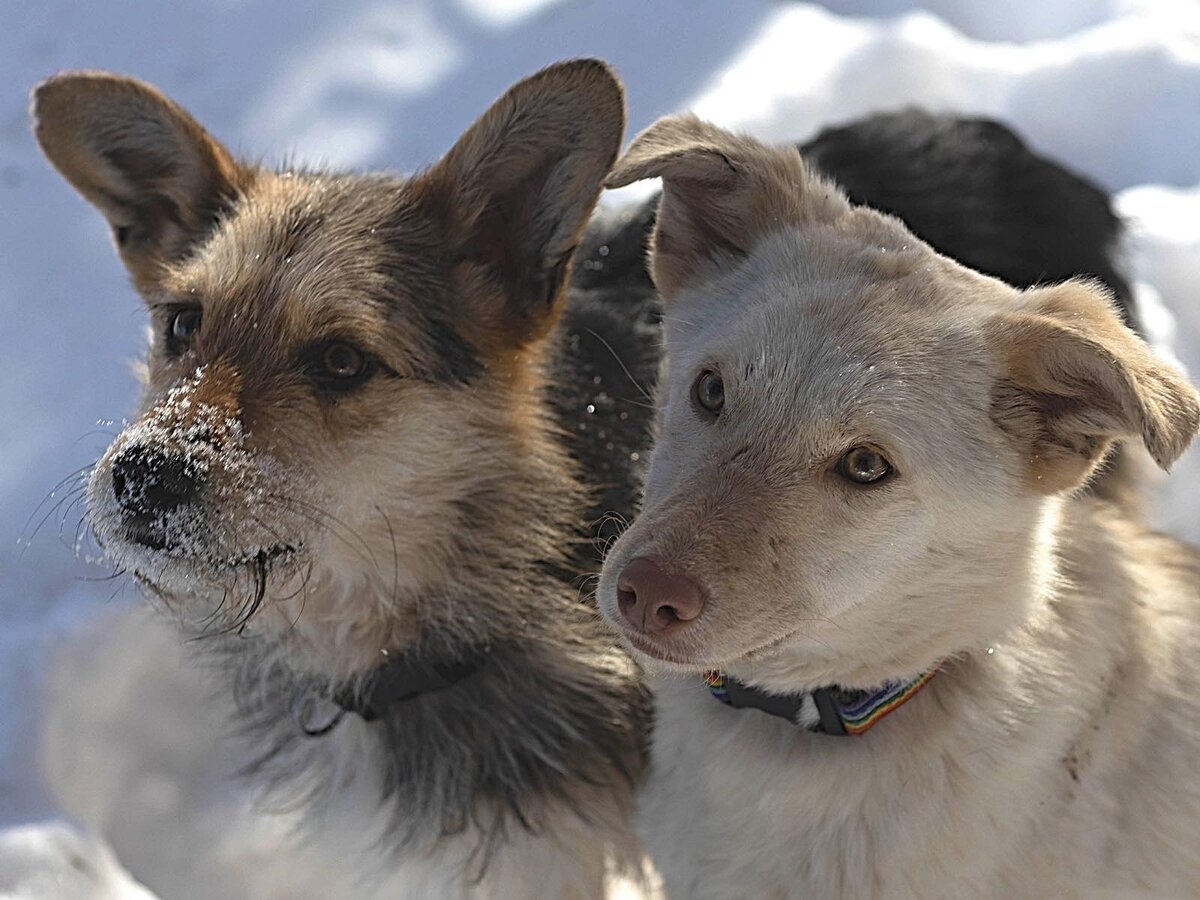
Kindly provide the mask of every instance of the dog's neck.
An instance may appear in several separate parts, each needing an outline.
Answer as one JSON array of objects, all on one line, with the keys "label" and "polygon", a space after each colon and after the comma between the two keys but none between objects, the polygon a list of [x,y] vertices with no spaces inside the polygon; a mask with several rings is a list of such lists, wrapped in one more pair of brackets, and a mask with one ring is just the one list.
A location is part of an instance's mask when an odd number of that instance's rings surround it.
[{"label": "dog's neck", "polygon": [[421,691],[372,710],[371,721],[356,713],[340,713],[320,722],[331,710],[330,683],[296,677],[269,646],[228,638],[228,664],[238,668],[242,685],[238,693],[246,732],[264,751],[256,766],[269,780],[322,805],[337,805],[348,774],[368,796],[387,816],[386,840],[394,846],[411,846],[467,828],[477,830],[480,841],[497,840],[505,828],[544,826],[551,806],[581,804],[580,789],[599,789],[611,795],[613,812],[630,801],[641,768],[641,737],[647,725],[648,702],[625,655],[611,647],[588,609],[580,604],[556,609],[556,629],[534,629],[526,637],[491,643],[477,671],[437,690]]},{"label": "dog's neck", "polygon": [[[553,807],[598,809],[579,798],[581,789],[606,792],[598,814],[608,807],[615,819],[625,816],[641,766],[649,703],[631,662],[561,573],[565,565],[557,554],[572,535],[564,514],[576,504],[576,488],[569,480],[541,474],[541,457],[532,454],[516,468],[495,474],[495,495],[476,499],[499,519],[504,544],[457,532],[456,564],[417,608],[436,611],[415,638],[374,657],[379,662],[349,675],[296,657],[295,644],[286,633],[249,639],[228,636],[221,644],[226,667],[235,671],[245,731],[265,749],[258,765],[269,780],[322,803],[335,805],[348,777],[382,806],[388,822],[384,839],[393,846],[409,846],[468,829],[483,843],[501,840],[505,827],[540,827]],[[442,670],[438,683],[420,683],[425,674]],[[398,676],[395,689],[377,690],[392,675]],[[363,597],[360,603],[385,602],[391,597]]]}]

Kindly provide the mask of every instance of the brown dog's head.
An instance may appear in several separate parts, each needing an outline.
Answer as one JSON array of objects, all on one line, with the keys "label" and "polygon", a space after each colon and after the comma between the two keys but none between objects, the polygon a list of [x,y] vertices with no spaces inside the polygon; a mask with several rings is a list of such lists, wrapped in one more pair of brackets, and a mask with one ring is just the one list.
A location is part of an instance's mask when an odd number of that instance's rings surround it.
[{"label": "brown dog's head", "polygon": [[37,139],[53,164],[109,221],[122,259],[151,311],[152,327],[143,410],[94,467],[89,492],[91,522],[108,555],[164,595],[216,613],[217,623],[231,624],[262,604],[261,627],[293,631],[323,663],[352,671],[449,613],[438,592],[467,552],[499,534],[516,545],[543,549],[555,512],[542,527],[517,517],[503,498],[537,466],[561,466],[542,421],[539,369],[543,343],[560,310],[570,258],[620,146],[624,117],[621,86],[603,63],[581,60],[553,66],[514,86],[478,120],[440,162],[412,178],[273,171],[239,162],[180,107],[143,82],[102,73],[67,73],[38,86],[32,103]]},{"label": "brown dog's head", "polygon": [[850,204],[836,187],[809,173],[795,149],[774,149],[687,117],[663,120],[637,138],[609,181],[612,187],[659,175],[664,183],[651,264],[665,303],[665,369],[660,384],[660,420],[641,515],[610,551],[599,588],[601,611],[640,654],[678,672],[720,667],[765,687],[787,690],[832,683],[866,686],[919,672],[942,656],[995,636],[1018,619],[1050,569],[1056,498],[1082,485],[1114,439],[1137,439],[1164,468],[1186,448],[1200,417],[1196,391],[1120,323],[1103,291],[1076,281],[1022,292],[942,258],[894,219]]}]

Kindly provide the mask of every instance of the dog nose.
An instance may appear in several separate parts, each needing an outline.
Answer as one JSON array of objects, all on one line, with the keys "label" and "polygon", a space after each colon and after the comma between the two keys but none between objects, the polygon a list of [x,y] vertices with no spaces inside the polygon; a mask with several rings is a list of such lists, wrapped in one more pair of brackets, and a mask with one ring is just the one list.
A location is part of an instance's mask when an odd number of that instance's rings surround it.
[{"label": "dog nose", "polygon": [[699,616],[705,603],[704,591],[692,578],[680,573],[668,573],[658,564],[648,558],[638,557],[628,563],[618,577],[618,604],[622,614],[629,623],[639,630],[656,634],[666,633]]},{"label": "dog nose", "polygon": [[113,490],[119,505],[128,514],[137,516],[165,514],[194,501],[198,497],[201,486],[200,472],[181,455],[167,453],[141,445],[134,445],[121,452],[114,460],[112,466]]}]

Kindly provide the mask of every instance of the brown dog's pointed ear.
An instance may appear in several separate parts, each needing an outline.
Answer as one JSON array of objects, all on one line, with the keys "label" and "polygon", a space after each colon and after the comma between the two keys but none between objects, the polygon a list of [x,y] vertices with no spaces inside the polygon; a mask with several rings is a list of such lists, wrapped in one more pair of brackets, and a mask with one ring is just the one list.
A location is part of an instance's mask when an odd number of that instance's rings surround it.
[{"label": "brown dog's pointed ear", "polygon": [[582,59],[553,65],[516,84],[468,129],[446,156],[415,183],[426,205],[443,224],[459,264],[455,291],[459,298],[461,325],[483,349],[529,344],[548,331],[560,309],[571,258],[598,199],[605,178],[619,150],[624,128],[624,93],[618,80],[604,62]]},{"label": "brown dog's pointed ear", "polygon": [[606,182],[611,189],[647,178],[662,177],[663,186],[651,251],[651,269],[656,285],[666,300],[710,266],[748,254],[756,241],[773,230],[810,221],[830,221],[850,208],[841,192],[809,172],[797,150],[791,147],[773,148],[748,137],[733,134],[689,114],[661,119],[637,136]]},{"label": "brown dog's pointed ear", "polygon": [[148,84],[132,79],[101,72],[68,72],[50,78],[34,89],[31,108],[35,134],[43,151],[57,169],[110,223],[121,255],[140,290],[152,289],[162,264],[185,255],[210,230],[214,220],[236,194],[245,175],[228,152],[185,111]]},{"label": "brown dog's pointed ear", "polygon": [[993,416],[1000,426],[1028,444],[1035,486],[1046,493],[1077,487],[1087,478],[1114,439],[1140,440],[1161,468],[1167,469],[1184,451],[1200,426],[1200,397],[1183,375],[1155,356],[1146,344],[1121,322],[1104,290],[1082,282],[1069,282],[1058,286],[1031,290],[1024,295],[1029,304],[1027,311],[998,314],[987,324],[987,337],[1005,369],[993,398]]}]

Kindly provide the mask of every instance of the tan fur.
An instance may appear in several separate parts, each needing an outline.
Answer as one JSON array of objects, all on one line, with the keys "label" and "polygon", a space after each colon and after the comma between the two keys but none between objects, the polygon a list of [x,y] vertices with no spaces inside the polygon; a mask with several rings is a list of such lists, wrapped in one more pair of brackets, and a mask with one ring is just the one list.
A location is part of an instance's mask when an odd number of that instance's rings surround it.
[{"label": "tan fur", "polygon": [[[637,858],[628,820],[641,736],[618,725],[633,713],[639,690],[633,668],[579,606],[576,593],[544,573],[565,558],[583,495],[565,451],[548,420],[542,358],[564,300],[569,263],[619,146],[624,117],[621,86],[603,63],[581,60],[548,68],[506,92],[434,167],[409,179],[271,170],[237,161],[180,107],[146,84],[103,73],[63,73],[36,89],[33,109],[38,140],[54,165],[107,219],[154,320],[142,409],[93,469],[89,490],[90,519],[105,552],[166,601],[191,631],[242,629],[266,648],[250,666],[251,696],[268,693],[281,671],[320,684],[355,683],[423,636],[444,633],[448,647],[521,643],[552,684],[583,697],[611,688],[624,704],[600,725],[622,745],[596,772],[531,803],[531,837],[517,826],[510,840],[487,831],[492,816],[503,823],[504,784],[470,810],[473,826],[452,839],[424,833],[417,855],[431,861],[432,895],[408,874],[397,879],[412,896],[599,896],[608,860]],[[119,505],[112,463],[133,447],[183,454],[204,479],[204,502],[166,516],[166,548],[140,542]],[[347,721],[326,740],[337,770],[357,773],[364,802],[354,832],[360,851],[389,841],[397,822],[372,771],[376,725]],[[332,395],[313,376],[323,346],[348,342],[372,360],[377,373],[356,389]],[[171,318],[184,307],[202,312],[201,329],[178,355],[167,352]],[[485,880],[473,885],[483,840],[501,842]]]},{"label": "tan fur", "polygon": [[1098,304],[1095,292],[1078,283],[1031,293],[1028,311],[993,319],[987,326],[993,350],[1004,359],[1010,379],[996,400],[994,414],[1006,429],[1024,430],[1024,439],[1029,442],[1035,479],[1047,493],[1075,487],[1095,468],[1113,437],[1141,440],[1156,462],[1165,469],[1181,454],[1200,423],[1194,390],[1178,374],[1162,366],[1149,349]]},{"label": "tan fur", "polygon": [[809,221],[827,221],[846,211],[848,204],[839,191],[812,178],[813,190],[802,204],[795,188],[809,177],[798,150],[767,150],[752,140],[732,136],[690,114],[661,121],[638,137],[610,175],[606,184],[614,189],[648,177],[664,177],[664,189],[652,245],[651,268],[659,292],[668,300],[720,252],[743,253],[762,236],[787,224],[799,225]]},{"label": "tan fur", "polygon": [[[495,248],[471,244],[499,237],[480,233],[480,217],[504,203],[523,205],[532,232],[563,229],[549,236],[545,258],[527,260],[531,273],[566,262],[586,223],[598,183],[616,155],[623,100],[603,68],[578,65],[535,75],[495,104],[433,169],[410,180],[354,179],[260,169],[239,164],[179,106],[141,82],[105,73],[65,73],[38,87],[34,107],[37,135],[52,162],[115,226],[140,224],[131,217],[164,202],[190,226],[184,236],[121,250],[155,317],[143,423],[153,420],[164,428],[185,428],[205,416],[211,429],[228,411],[237,415],[240,439],[271,464],[289,472],[299,495],[318,486],[314,506],[338,497],[351,529],[371,536],[365,549],[392,578],[391,540],[376,509],[389,482],[415,555],[396,566],[412,578],[415,591],[450,564],[421,534],[446,534],[447,498],[470,492],[479,446],[457,456],[433,448],[468,433],[505,460],[549,465],[566,480],[569,466],[545,429],[537,390],[542,340],[561,310],[564,293],[556,288],[528,304],[485,267]],[[489,377],[467,396],[421,378],[435,354],[414,311],[440,296],[453,297],[452,319],[474,349],[489,355]],[[324,337],[346,338],[401,376],[390,383],[380,379],[331,406],[314,398],[301,370],[303,350]],[[371,638],[362,646],[318,650],[339,672],[374,663],[389,631],[376,616],[396,619],[393,611],[356,602],[362,622],[341,624]],[[162,337],[170,312],[191,302],[202,306],[205,324],[192,351],[173,361],[163,354]],[[396,242],[402,242],[408,269],[397,284],[381,280]],[[228,202],[223,228],[199,221],[211,194]],[[346,471],[350,458],[379,460],[380,472]],[[97,480],[127,441],[118,438],[97,468]],[[269,523],[285,532],[306,530],[298,521]],[[408,460],[402,485],[393,474],[397,457]],[[398,212],[399,223],[383,235],[386,216]],[[433,270],[443,260],[450,269],[439,283]],[[165,175],[147,160],[172,160]],[[582,123],[578,111],[585,106],[595,126]],[[280,626],[295,617],[281,609]],[[331,555],[354,555],[343,546]]]},{"label": "tan fur", "polygon": [[[1200,553],[1147,532],[1124,511],[1078,492],[1111,441],[1136,439],[1166,468],[1197,430],[1200,400],[1192,387],[1117,321],[1105,294],[1082,282],[1020,292],[939,256],[892,218],[849,205],[827,184],[807,174],[798,156],[688,120],[667,120],[637,138],[612,180],[664,177],[653,264],[667,299],[659,427],[641,514],[610,551],[598,591],[601,611],[656,673],[656,731],[641,826],[672,897],[993,897],[1191,896],[1200,891],[1200,791],[1188,771],[1200,748],[1200,669],[1187,649],[1200,637]],[[811,734],[756,710],[735,710],[713,701],[697,674],[713,667],[769,692],[796,693],[834,684],[862,689],[916,676],[939,663],[943,669],[916,698],[858,739]],[[637,556],[697,580],[708,597],[700,615],[660,634],[624,619],[616,600],[619,574]],[[855,485],[838,473],[838,459],[857,446],[877,447],[894,466],[894,476],[874,486]],[[721,373],[726,404],[716,419],[698,413],[691,388],[706,369]]]},{"label": "tan fur", "polygon": [[[508,260],[502,268],[500,284],[481,287],[494,277],[475,262],[458,265],[455,275],[463,301],[458,319],[460,329],[493,356],[510,356],[513,340],[525,348],[545,337],[557,319],[566,295],[545,279],[551,270],[565,271],[580,240],[593,204],[593,185],[602,180],[617,157],[610,130],[586,125],[589,117],[598,122],[624,121],[623,96],[608,87],[612,76],[605,70],[578,70],[569,84],[554,78],[529,78],[519,102],[512,95],[501,99],[465,133],[441,161],[421,177],[416,189],[433,207],[446,210],[450,240],[482,252],[483,262],[492,262],[491,246],[509,229],[522,228],[524,242],[539,248],[537,256]],[[538,298],[511,297],[508,304],[497,304],[490,293],[512,289],[516,283],[543,292]],[[567,150],[571,155],[571,165],[554,164]],[[542,304],[521,305],[534,298]]]},{"label": "tan fur", "polygon": [[104,72],[75,72],[52,78],[39,87],[34,112],[38,141],[57,168],[107,218],[114,232],[129,241],[120,250],[139,290],[151,290],[160,277],[161,267],[179,257],[234,195],[248,186],[254,171],[237,165],[229,153],[180,107],[146,83]]}]

